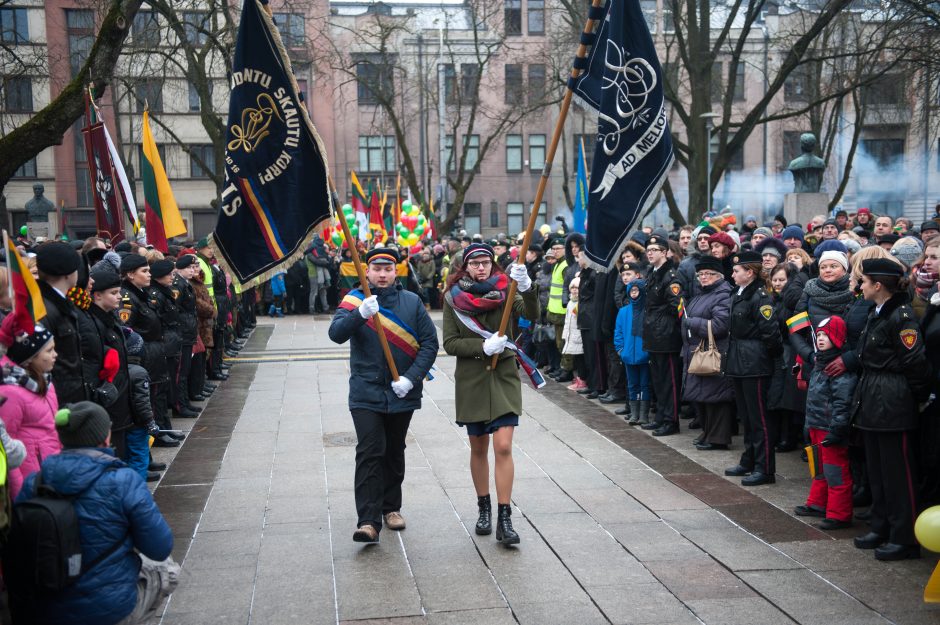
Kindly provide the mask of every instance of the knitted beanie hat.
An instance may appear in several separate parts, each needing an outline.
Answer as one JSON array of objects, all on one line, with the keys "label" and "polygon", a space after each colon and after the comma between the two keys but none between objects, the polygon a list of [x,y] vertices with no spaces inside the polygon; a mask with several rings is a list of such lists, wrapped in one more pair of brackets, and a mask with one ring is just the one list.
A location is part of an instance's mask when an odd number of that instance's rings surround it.
[{"label": "knitted beanie hat", "polygon": [[835,348],[840,349],[844,346],[847,332],[847,327],[845,322],[840,316],[832,316],[822,320],[818,325],[816,330],[817,334],[826,334],[829,338]]},{"label": "knitted beanie hat", "polygon": [[60,441],[64,447],[95,447],[101,445],[108,437],[111,427],[110,419],[105,409],[98,404],[88,401],[69,404],[58,411],[55,416],[55,425]]},{"label": "knitted beanie hat", "polygon": [[900,239],[893,245],[890,251],[891,255],[900,260],[909,270],[915,262],[919,259],[923,252],[922,244],[917,238],[907,236]]}]

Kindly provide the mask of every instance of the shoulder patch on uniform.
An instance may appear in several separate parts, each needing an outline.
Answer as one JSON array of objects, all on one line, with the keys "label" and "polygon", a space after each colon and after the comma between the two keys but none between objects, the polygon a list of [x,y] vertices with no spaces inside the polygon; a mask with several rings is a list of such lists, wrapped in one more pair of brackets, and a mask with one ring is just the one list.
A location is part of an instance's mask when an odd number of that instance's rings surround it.
[{"label": "shoulder patch on uniform", "polygon": [[759,308],[760,314],[767,320],[771,319],[773,314],[773,310],[772,306],[768,305],[764,305]]},{"label": "shoulder patch on uniform", "polygon": [[908,350],[912,349],[916,344],[918,335],[916,330],[912,329],[905,329],[900,331],[899,335],[902,343]]},{"label": "shoulder patch on uniform", "polygon": [[679,295],[682,286],[677,283],[674,283],[670,285],[670,289],[674,296],[675,295]]},{"label": "shoulder patch on uniform", "polygon": [[127,308],[123,308],[118,311],[118,316],[122,323],[127,323],[130,319],[133,310]]}]

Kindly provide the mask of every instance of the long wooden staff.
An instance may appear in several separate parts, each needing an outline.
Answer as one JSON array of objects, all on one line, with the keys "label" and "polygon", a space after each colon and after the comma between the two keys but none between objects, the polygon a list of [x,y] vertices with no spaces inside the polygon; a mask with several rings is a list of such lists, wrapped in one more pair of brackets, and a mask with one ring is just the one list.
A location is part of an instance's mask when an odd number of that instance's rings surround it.
[{"label": "long wooden staff", "polygon": [[[370,297],[371,293],[363,266],[355,243],[344,215],[340,214],[336,217],[340,223],[358,275],[361,287],[365,297]],[[375,328],[383,351],[394,380],[399,381],[399,375],[383,327],[380,314],[376,314],[372,318],[375,324]],[[338,197],[332,175],[329,175],[329,186],[334,199],[334,206],[338,204]]]},{"label": "long wooden staff", "polygon": [[[538,214],[537,208],[541,205],[542,200],[547,184],[552,164],[562,133],[573,95],[569,82],[561,107],[560,114],[555,127],[550,145],[528,221],[524,239],[518,253],[517,262],[524,264],[526,255],[530,245]],[[593,0],[576,55],[576,59],[583,59],[586,55],[595,23],[600,20],[592,16],[603,4],[604,0]],[[518,284],[511,280],[498,331],[498,335],[505,335],[512,311],[512,305]],[[576,79],[581,75],[582,71],[575,62],[571,72],[571,78]],[[491,371],[495,371],[498,361],[498,354],[494,354],[491,363]]]}]

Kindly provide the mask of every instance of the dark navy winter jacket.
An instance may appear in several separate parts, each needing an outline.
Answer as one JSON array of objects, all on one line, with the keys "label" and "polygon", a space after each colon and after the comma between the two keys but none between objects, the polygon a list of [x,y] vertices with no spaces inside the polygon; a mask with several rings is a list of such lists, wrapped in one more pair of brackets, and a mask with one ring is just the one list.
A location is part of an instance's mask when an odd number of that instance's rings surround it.
[{"label": "dark navy winter jacket", "polygon": [[[82,576],[75,584],[55,597],[44,602],[39,623],[81,625],[107,625],[119,622],[133,610],[137,600],[137,583],[140,564],[135,548],[152,560],[161,561],[169,557],[173,547],[172,532],[161,514],[141,477],[113,455],[109,448],[78,448],[65,450],[44,460],[40,471],[43,482],[62,494],[80,494],[74,504],[78,518],[84,562],[90,562],[120,540],[122,545]],[[16,502],[28,500],[35,495],[35,473],[28,477]]]}]

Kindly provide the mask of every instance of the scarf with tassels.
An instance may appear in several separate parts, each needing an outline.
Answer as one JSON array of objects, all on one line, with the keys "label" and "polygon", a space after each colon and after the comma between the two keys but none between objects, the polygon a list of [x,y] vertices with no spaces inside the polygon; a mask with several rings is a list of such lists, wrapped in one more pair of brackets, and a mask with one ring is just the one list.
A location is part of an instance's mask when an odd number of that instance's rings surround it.
[{"label": "scarf with tassels", "polygon": [[445,298],[452,308],[465,314],[473,316],[501,308],[505,301],[509,282],[508,276],[502,272],[482,281],[476,281],[468,277],[462,278],[445,294]]},{"label": "scarf with tassels", "polygon": [[[39,385],[37,381],[31,377],[26,370],[16,365],[4,364],[0,370],[2,377],[2,384],[7,385],[14,385],[23,387],[33,393],[38,394],[39,390]],[[51,382],[51,374],[44,374],[47,385]]]}]

